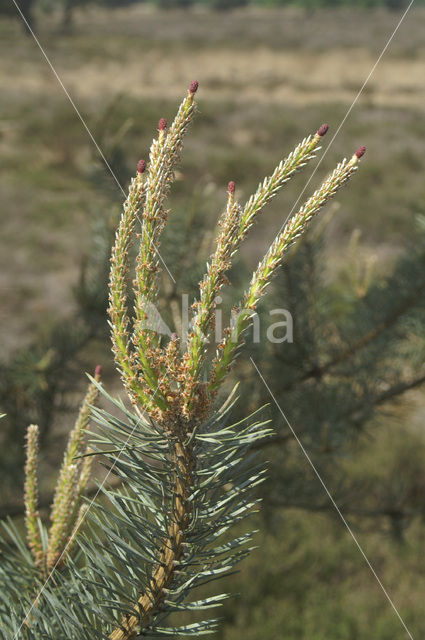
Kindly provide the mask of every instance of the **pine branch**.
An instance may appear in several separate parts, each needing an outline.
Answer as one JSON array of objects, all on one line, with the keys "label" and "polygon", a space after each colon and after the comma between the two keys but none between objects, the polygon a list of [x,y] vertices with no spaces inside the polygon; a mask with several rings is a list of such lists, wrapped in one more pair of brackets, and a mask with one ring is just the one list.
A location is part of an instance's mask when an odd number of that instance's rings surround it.
[{"label": "pine branch", "polygon": [[252,276],[250,287],[245,293],[241,301],[234,309],[233,326],[227,328],[225,337],[219,347],[213,367],[212,379],[209,385],[209,392],[215,393],[234,364],[239,350],[244,341],[244,335],[250,325],[259,301],[276,272],[289,248],[293,245],[297,238],[304,233],[309,223],[319,211],[349,179],[356,170],[358,160],[363,156],[365,149],[361,146],[349,161],[345,160],[339,164],[334,171],[321,186],[289,221],[273,242],[268,251]]},{"label": "pine branch", "polygon": [[37,425],[29,425],[26,436],[27,442],[26,455],[24,495],[25,515],[25,524],[27,532],[27,542],[34,560],[34,563],[38,566],[43,562],[44,555],[39,525],[39,512],[37,467],[38,463],[39,429]]},{"label": "pine branch", "polygon": [[69,436],[62,466],[59,473],[50,514],[51,525],[48,536],[47,548],[45,558],[47,571],[51,570],[57,563],[65,560],[64,550],[68,548],[68,544],[71,538],[77,521],[82,496],[89,480],[91,470],[92,458],[80,459],[84,452],[84,436],[89,423],[92,411],[92,407],[95,403],[98,395],[98,390],[95,382],[99,382],[101,370],[100,365],[96,368],[94,381],[89,385],[87,393],[82,404],[74,427]]},{"label": "pine branch", "polygon": [[191,505],[189,499],[192,487],[192,476],[194,460],[192,447],[186,446],[182,442],[176,441],[173,452],[174,464],[177,470],[175,486],[173,490],[175,497],[174,507],[171,514],[166,536],[157,565],[153,567],[151,580],[145,592],[139,597],[135,610],[135,615],[127,616],[121,621],[120,628],[113,631],[109,636],[110,640],[126,640],[133,635],[136,627],[144,628],[150,626],[154,615],[156,614],[166,596],[166,590],[172,586],[175,573],[184,553],[184,545],[187,539],[186,533],[190,519],[191,511]]},{"label": "pine branch", "polygon": [[[409,310],[417,305],[418,297],[425,289],[425,280],[418,285],[418,286],[413,294],[405,299],[395,310],[370,330],[350,345],[331,358],[325,364],[310,369],[303,373],[302,376],[295,380],[291,386],[295,384],[301,383],[311,378],[321,378],[326,374],[334,367],[350,359],[359,351],[367,346],[383,333],[394,326],[397,322]],[[289,388],[285,386],[285,390]]]},{"label": "pine branch", "polygon": [[227,281],[225,275],[232,265],[232,258],[266,204],[275,197],[283,186],[303,167],[314,157],[313,152],[328,129],[328,125],[322,125],[314,136],[310,136],[301,142],[289,155],[286,159],[281,161],[271,176],[267,178],[259,185],[257,190],[249,199],[243,209],[234,200],[235,184],[232,180],[228,186],[228,202],[219,222],[221,229],[216,241],[216,249],[207,268],[207,272],[200,284],[200,300],[193,305],[196,311],[193,321],[193,328],[187,349],[188,355],[186,363],[187,378],[194,381],[191,388],[186,389],[188,400],[187,407],[191,403],[192,397],[195,392],[205,354],[204,342],[212,329],[217,297],[222,287]]},{"label": "pine branch", "polygon": [[190,86],[187,96],[182,103],[167,134],[165,118],[160,119],[158,126],[159,136],[151,146],[148,176],[146,186],[146,193],[142,217],[142,229],[139,237],[140,245],[136,268],[136,277],[134,283],[135,309],[134,330],[132,336],[132,342],[139,362],[143,370],[143,377],[149,388],[148,393],[155,393],[155,403],[162,411],[168,407],[166,381],[161,374],[161,367],[157,367],[158,345],[158,335],[156,331],[146,326],[148,318],[147,312],[149,305],[155,301],[157,294],[156,276],[159,270],[159,250],[161,233],[166,223],[168,213],[164,208],[164,202],[172,182],[174,169],[179,160],[184,136],[196,110],[194,98],[199,84],[195,80]]},{"label": "pine branch", "polygon": [[[226,594],[190,601],[192,590],[229,573],[248,555],[253,532],[222,540],[225,533],[256,510],[259,500],[255,491],[265,478],[264,466],[254,449],[273,433],[258,412],[233,424],[230,418],[236,399],[236,389],[221,407],[215,407],[215,396],[241,345],[251,316],[287,251],[319,210],[352,175],[365,150],[362,146],[349,161],[344,160],[278,235],[258,267],[240,305],[250,312],[237,320],[235,337],[228,332],[213,364],[207,361],[202,338],[213,330],[216,294],[226,282],[225,274],[233,257],[259,213],[294,173],[309,160],[328,126],[323,124],[315,136],[306,138],[261,184],[243,208],[234,199],[234,184],[229,182],[227,206],[221,217],[221,229],[206,275],[200,285],[200,300],[194,307],[193,328],[185,350],[175,335],[163,346],[155,329],[146,325],[150,308],[158,295],[159,241],[168,216],[164,204],[181,150],[184,135],[195,111],[194,95],[199,85],[193,81],[168,132],[164,119],[159,120],[157,139],[152,143],[146,179],[144,160],[138,163],[138,174],[131,184],[112,251],[109,287],[111,337],[116,363],[134,407],[130,409],[108,395],[95,375],[71,436],[59,476],[52,509],[52,525],[47,539],[46,568],[55,576],[40,594],[27,622],[30,637],[128,640],[136,636],[153,637],[196,635],[213,632],[218,624],[215,618],[177,627],[166,622],[170,614],[219,606]],[[87,485],[93,456],[101,457],[106,468],[123,484],[117,487],[100,484],[101,498],[82,506],[81,495]],[[29,551],[12,529],[8,530],[21,552],[18,575],[9,562],[0,572],[12,583],[10,593],[17,593],[24,572],[33,594],[38,578],[30,575]],[[133,321],[128,317],[127,284],[130,245],[139,216],[142,222],[133,285],[135,305]],[[36,511],[35,466],[31,462],[27,492],[28,529],[35,545],[33,518]],[[6,604],[13,612],[5,623],[14,635],[21,611],[29,602],[25,595],[18,607]],[[98,424],[87,452],[83,438],[90,416]],[[98,392],[113,405],[114,413],[92,406]],[[83,534],[77,536],[83,516],[89,521]]]},{"label": "pine branch", "polygon": [[383,405],[396,399],[400,396],[409,391],[417,388],[425,384],[425,373],[406,381],[403,381],[392,386],[384,392],[380,394],[372,400],[366,408],[355,408],[342,414],[340,417],[341,420],[351,419],[356,422],[362,421],[364,420],[363,416],[369,411],[369,406],[377,407]]},{"label": "pine branch", "polygon": [[129,338],[129,331],[130,321],[128,316],[127,297],[127,276],[129,268],[129,258],[128,254],[132,241],[136,222],[142,210],[145,187],[142,176],[145,170],[145,162],[140,160],[137,167],[137,175],[130,184],[129,193],[124,205],[122,214],[111,255],[111,265],[109,283],[109,305],[108,312],[110,319],[112,346],[116,363],[128,392],[144,401],[149,400],[139,385],[137,377],[137,370],[134,366]]}]

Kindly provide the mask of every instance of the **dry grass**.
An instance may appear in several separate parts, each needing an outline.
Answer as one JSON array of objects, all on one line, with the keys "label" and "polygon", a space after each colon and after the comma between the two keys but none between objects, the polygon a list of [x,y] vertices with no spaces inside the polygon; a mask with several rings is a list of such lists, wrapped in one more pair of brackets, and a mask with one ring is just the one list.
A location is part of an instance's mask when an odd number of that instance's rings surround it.
[{"label": "dry grass", "polygon": [[[56,33],[53,19],[40,18],[40,37],[70,91],[81,99],[97,100],[120,92],[140,98],[154,98],[160,93],[162,99],[175,99],[188,77],[201,77],[204,99],[300,105],[328,102],[350,102],[368,74],[397,22],[399,16],[383,11],[323,11],[312,13],[292,9],[280,10],[246,10],[224,15],[200,11],[159,13],[148,7],[140,7],[110,12],[88,11],[78,13],[73,36],[63,37]],[[413,10],[368,84],[366,98],[375,106],[397,106],[405,108],[420,108],[424,99],[425,60],[422,35],[425,24],[425,9]],[[18,80],[20,92],[55,96],[58,90],[56,81],[34,50],[33,42],[19,42],[19,52],[14,53],[17,25],[3,41],[8,54],[1,57],[0,72],[2,83],[12,88]]]},{"label": "dry grass", "polygon": [[[390,12],[271,10],[248,9],[223,15],[200,10],[162,13],[144,6],[112,12],[93,10],[77,13],[74,31],[66,37],[58,32],[56,16],[40,17],[36,33],[103,148],[124,120],[132,124],[123,141],[129,167],[145,152],[158,115],[171,114],[183,87],[193,78],[201,80],[200,110],[193,142],[189,142],[183,168],[185,177],[175,194],[179,203],[189,194],[188,182],[211,183],[219,194],[230,177],[236,180],[242,196],[254,188],[256,176],[272,168],[281,155],[307,131],[313,130],[324,120],[335,130],[370,70],[398,18]],[[7,338],[2,347],[9,351],[50,313],[66,313],[71,303],[69,287],[75,281],[82,253],[87,249],[91,215],[96,211],[109,212],[120,205],[122,195],[107,178],[100,182],[95,150],[32,39],[24,36],[17,21],[0,21],[0,80],[5,108],[0,127],[0,165],[4,176],[1,197],[3,211],[0,284],[3,294],[0,330]],[[425,203],[423,147],[424,124],[419,116],[425,99],[425,65],[422,36],[425,25],[425,10],[413,10],[375,73],[318,174],[317,181],[335,160],[362,142],[369,146],[368,160],[331,233],[336,240],[359,223],[369,246],[379,241],[380,252],[386,255],[413,233],[412,219]],[[249,249],[266,244],[286,214],[280,201],[269,213],[271,224]],[[304,183],[298,182],[288,190],[286,203],[293,203]]]}]

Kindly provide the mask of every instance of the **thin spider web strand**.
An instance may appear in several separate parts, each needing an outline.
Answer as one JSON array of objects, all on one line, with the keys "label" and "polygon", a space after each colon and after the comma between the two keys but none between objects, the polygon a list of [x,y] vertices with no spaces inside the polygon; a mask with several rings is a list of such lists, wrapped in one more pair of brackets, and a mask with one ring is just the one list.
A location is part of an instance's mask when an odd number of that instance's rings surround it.
[{"label": "thin spider web strand", "polygon": [[390,596],[384,586],[349,525],[334,499],[317,469],[311,459],[309,455],[286,416],[254,360],[250,357],[251,362],[274,403],[281,414],[311,467],[316,476],[326,493],[328,497],[364,559],[390,604],[408,635],[410,640],[414,640],[412,635]]}]

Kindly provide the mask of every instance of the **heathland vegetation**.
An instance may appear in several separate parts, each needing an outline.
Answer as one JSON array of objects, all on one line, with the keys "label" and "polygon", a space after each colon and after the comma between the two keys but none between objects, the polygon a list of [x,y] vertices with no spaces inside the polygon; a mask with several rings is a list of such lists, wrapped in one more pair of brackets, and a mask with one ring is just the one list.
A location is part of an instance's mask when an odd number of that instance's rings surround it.
[{"label": "heathland vegetation", "polygon": [[[423,82],[422,36],[425,25],[424,9],[413,8],[312,179],[307,192],[313,191],[342,155],[365,143],[369,149],[358,175],[312,229],[274,282],[261,326],[266,333],[270,308],[288,308],[294,319],[294,343],[248,345],[248,349],[333,494],[414,637],[423,635],[425,479],[424,398],[424,298],[425,224]],[[242,201],[255,189],[259,175],[270,173],[281,157],[307,133],[327,121],[331,140],[399,18],[386,9],[328,8],[312,13],[299,6],[262,8],[252,6],[228,14],[199,10],[158,11],[149,3],[111,10],[94,5],[74,10],[71,30],[64,34],[61,12],[46,12],[41,4],[35,7],[37,35],[125,191],[139,157],[146,156],[159,113],[171,121],[180,90],[195,76],[200,82],[199,108],[170,197],[172,213],[161,250],[178,285],[164,277],[160,311],[168,326],[178,328],[182,294],[193,291],[211,249],[213,230],[231,178]],[[21,527],[24,435],[29,423],[39,423],[42,517],[46,517],[64,444],[85,384],[83,372],[102,362],[105,386],[114,395],[120,388],[110,354],[106,321],[108,260],[123,196],[35,44],[12,16],[4,16],[0,23],[2,37],[0,67],[4,106],[0,135],[0,162],[2,167],[1,336],[0,412],[8,415],[1,421],[2,515],[11,514]],[[224,605],[221,638],[353,639],[401,637],[405,632],[273,403],[265,410],[277,430],[272,445],[259,450],[269,464],[269,479],[259,491],[264,504],[258,517],[258,549],[239,573],[228,580],[228,590],[242,594]],[[248,276],[292,208],[310,173],[292,180],[255,229],[229,275],[236,292],[242,292]],[[247,358],[240,357],[236,373],[246,397],[235,418],[271,400]],[[222,297],[223,318],[230,313],[230,298]]]}]

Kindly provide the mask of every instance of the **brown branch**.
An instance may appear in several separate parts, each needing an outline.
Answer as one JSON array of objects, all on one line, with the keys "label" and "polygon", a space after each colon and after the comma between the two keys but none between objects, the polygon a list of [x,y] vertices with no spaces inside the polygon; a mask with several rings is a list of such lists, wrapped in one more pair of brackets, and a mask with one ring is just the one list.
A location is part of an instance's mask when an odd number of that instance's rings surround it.
[{"label": "brown branch", "polygon": [[[311,378],[320,378],[327,373],[330,369],[353,356],[357,352],[366,346],[384,332],[394,325],[401,316],[417,303],[418,295],[425,290],[425,281],[423,281],[413,294],[406,299],[395,311],[375,326],[372,330],[365,334],[351,345],[342,350],[322,366],[313,367],[307,371],[299,378],[294,383],[294,384],[306,381]],[[293,384],[287,387],[292,388]]]},{"label": "brown branch", "polygon": [[[392,387],[375,398],[372,403],[373,407],[379,406],[397,398],[397,397],[410,390],[412,390],[420,386],[425,383],[425,373],[415,378],[402,382]],[[351,418],[357,421],[361,420],[364,414],[360,409],[355,408],[340,416],[339,415],[339,420]],[[355,415],[358,411],[358,416]]]},{"label": "brown branch", "polygon": [[[390,401],[408,391],[418,387],[425,383],[425,372],[424,374],[416,378],[395,385],[374,399],[373,403],[373,407],[377,407]],[[282,444],[293,439],[293,435],[291,431],[284,433],[279,433],[262,441],[257,443],[253,447],[254,450],[260,450],[265,449],[274,444]],[[337,420],[343,420],[355,417],[357,411],[359,411],[359,415],[358,419],[362,418],[361,409],[356,408],[339,416]],[[297,433],[298,436],[302,436],[306,430],[302,430]]]},{"label": "brown branch", "polygon": [[116,628],[109,636],[109,640],[127,640],[135,635],[137,627],[145,628],[150,625],[153,617],[158,610],[166,594],[166,590],[170,588],[178,567],[179,562],[184,552],[185,534],[190,518],[191,504],[188,500],[191,492],[192,482],[193,456],[192,448],[178,441],[175,446],[174,459],[176,466],[175,490],[174,495],[175,501],[166,537],[157,564],[153,569],[150,583],[145,592],[141,594],[134,608],[134,614],[125,616],[121,622],[120,627]]},{"label": "brown branch", "polygon": [[421,385],[425,383],[425,372],[424,374],[416,378],[395,385],[385,392],[380,395],[376,400],[374,404],[378,406],[400,395]]},{"label": "brown branch", "polygon": [[[339,505],[340,510],[346,515],[374,518],[378,517],[401,518],[411,518],[422,513],[423,509],[410,509],[396,508],[391,506],[372,509],[358,508],[347,505]],[[334,512],[335,508],[332,503],[324,504],[311,504],[303,502],[292,503],[276,500],[269,500],[266,504],[273,507],[300,509],[319,513],[324,512]]]}]

